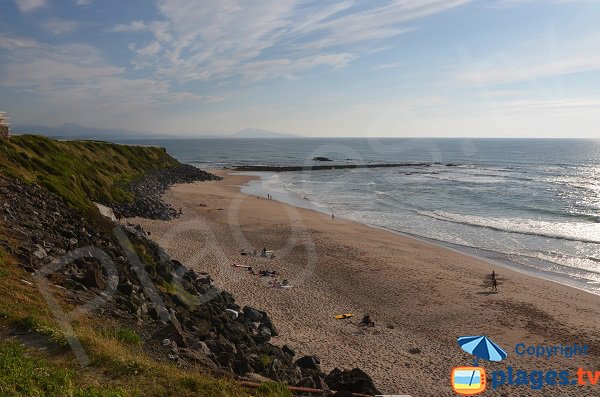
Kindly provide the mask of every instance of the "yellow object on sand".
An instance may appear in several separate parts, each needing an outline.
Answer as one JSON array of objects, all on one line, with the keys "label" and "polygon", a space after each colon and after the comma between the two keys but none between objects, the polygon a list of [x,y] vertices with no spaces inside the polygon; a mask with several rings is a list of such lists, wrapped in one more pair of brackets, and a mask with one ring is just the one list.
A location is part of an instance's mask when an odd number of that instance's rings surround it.
[{"label": "yellow object on sand", "polygon": [[333,318],[338,319],[344,319],[349,318],[353,316],[353,314],[349,313],[345,313],[347,314],[343,314],[337,315]]}]

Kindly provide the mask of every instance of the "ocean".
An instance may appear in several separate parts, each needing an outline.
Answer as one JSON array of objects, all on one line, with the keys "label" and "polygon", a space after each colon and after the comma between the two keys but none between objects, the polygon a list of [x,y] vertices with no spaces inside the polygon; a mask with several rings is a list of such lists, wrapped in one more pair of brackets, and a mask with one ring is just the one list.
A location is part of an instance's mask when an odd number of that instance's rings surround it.
[{"label": "ocean", "polygon": [[[428,163],[424,165],[393,168],[368,168],[287,172],[280,173],[260,172],[261,180],[243,188],[245,192],[262,195],[271,194],[277,199],[420,238],[484,258],[520,271],[600,294],[600,140],[484,139],[372,139],[162,139],[142,142],[166,147],[167,151],[179,160],[203,168],[228,167],[239,165],[304,165],[387,163]],[[313,161],[318,155],[334,161],[328,163]]]}]

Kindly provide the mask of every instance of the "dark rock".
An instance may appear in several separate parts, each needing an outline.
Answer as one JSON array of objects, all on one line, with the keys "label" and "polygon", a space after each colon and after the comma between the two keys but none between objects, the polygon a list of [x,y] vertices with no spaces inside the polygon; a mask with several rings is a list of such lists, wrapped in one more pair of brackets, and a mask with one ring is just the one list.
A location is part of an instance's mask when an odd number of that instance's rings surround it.
[{"label": "dark rock", "polygon": [[104,279],[100,270],[98,269],[88,269],[85,273],[83,277],[82,283],[85,287],[90,288],[96,288],[101,290],[105,289],[107,285]]},{"label": "dark rock", "polygon": [[178,349],[178,353],[181,358],[185,360],[190,362],[195,365],[199,365],[203,367],[211,370],[215,373],[218,369],[217,366],[207,355],[200,351],[192,349],[184,348],[180,348],[182,349]]},{"label": "dark rock", "polygon": [[313,161],[322,161],[320,162],[327,161],[332,161],[332,160],[325,157],[322,157],[318,156],[313,158]]},{"label": "dark rock", "polygon": [[187,347],[187,339],[179,325],[175,325],[172,321],[154,334],[152,338],[160,340],[166,339],[170,339],[176,342],[177,345]]},{"label": "dark rock", "polygon": [[285,345],[282,347],[282,351],[291,357],[295,356],[295,352],[292,348],[287,345]]},{"label": "dark rock", "polygon": [[253,337],[254,340],[258,343],[264,342],[268,342],[271,338],[272,334],[269,328],[263,326],[258,329],[257,333]]},{"label": "dark rock", "polygon": [[260,322],[263,318],[263,316],[261,312],[249,306],[245,306],[243,309],[244,314],[250,321],[255,322]]},{"label": "dark rock", "polygon": [[248,373],[252,372],[252,368],[248,363],[247,361],[237,360],[233,360],[231,367],[234,373],[239,376],[243,376]]},{"label": "dark rock", "polygon": [[412,348],[411,347],[408,351],[409,353],[414,354],[420,354],[422,352],[421,349],[420,349],[416,347]]},{"label": "dark rock", "polygon": [[381,394],[374,385],[372,379],[363,371],[357,368],[350,370],[342,370],[335,368],[325,377],[325,381],[332,390],[343,391],[349,391],[355,393],[377,395]]},{"label": "dark rock", "polygon": [[131,283],[127,282],[128,283],[119,284],[117,288],[119,292],[120,292],[128,296],[129,296],[134,292],[135,288]]},{"label": "dark rock", "polygon": [[297,366],[301,368],[302,369],[307,369],[320,371],[320,360],[315,356],[303,356],[295,362]]}]

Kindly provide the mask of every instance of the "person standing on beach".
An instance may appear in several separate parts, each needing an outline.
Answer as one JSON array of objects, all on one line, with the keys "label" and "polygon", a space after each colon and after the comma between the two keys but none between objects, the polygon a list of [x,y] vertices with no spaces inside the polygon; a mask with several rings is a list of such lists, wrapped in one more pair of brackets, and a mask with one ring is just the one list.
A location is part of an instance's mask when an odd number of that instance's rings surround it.
[{"label": "person standing on beach", "polygon": [[332,214],[331,216],[332,218],[332,222],[334,219],[334,214]]},{"label": "person standing on beach", "polygon": [[492,290],[494,291],[498,291],[497,286],[497,281],[495,273],[495,271],[493,271],[492,276]]}]

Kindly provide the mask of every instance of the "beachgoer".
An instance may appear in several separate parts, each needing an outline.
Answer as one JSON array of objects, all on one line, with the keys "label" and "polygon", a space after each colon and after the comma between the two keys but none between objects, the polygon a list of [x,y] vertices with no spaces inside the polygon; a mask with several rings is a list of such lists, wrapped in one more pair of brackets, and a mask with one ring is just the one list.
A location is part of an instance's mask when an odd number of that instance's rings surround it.
[{"label": "beachgoer", "polygon": [[494,291],[498,291],[497,284],[497,279],[494,277],[492,280],[492,290]]},{"label": "beachgoer", "polygon": [[360,324],[364,326],[373,327],[375,326],[375,324],[371,319],[369,315],[365,315],[362,320]]},{"label": "beachgoer", "polygon": [[263,247],[263,249],[261,255],[262,257],[266,257],[266,247]]},{"label": "beachgoer", "polygon": [[332,218],[332,222],[334,219],[334,214],[332,214],[331,216]]},{"label": "beachgoer", "polygon": [[286,279],[285,278],[282,282],[282,286],[286,286],[289,285],[289,281]]}]

